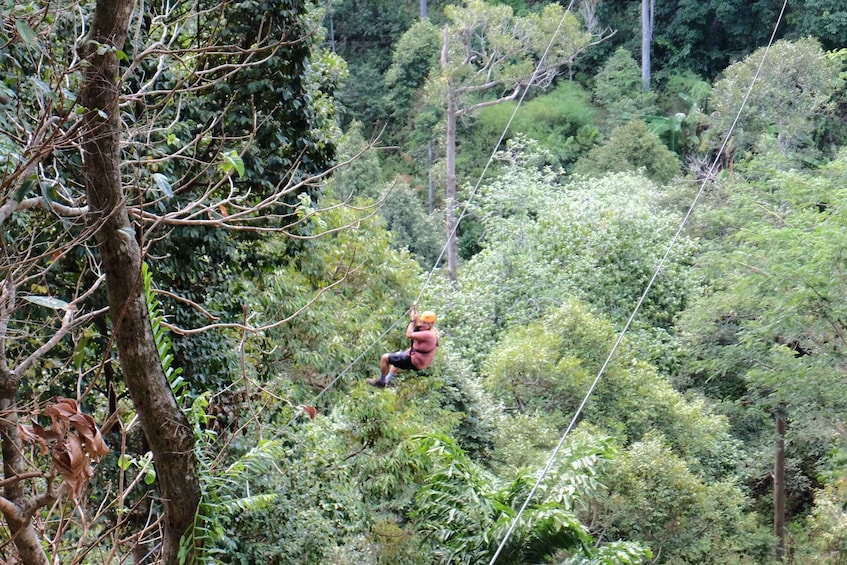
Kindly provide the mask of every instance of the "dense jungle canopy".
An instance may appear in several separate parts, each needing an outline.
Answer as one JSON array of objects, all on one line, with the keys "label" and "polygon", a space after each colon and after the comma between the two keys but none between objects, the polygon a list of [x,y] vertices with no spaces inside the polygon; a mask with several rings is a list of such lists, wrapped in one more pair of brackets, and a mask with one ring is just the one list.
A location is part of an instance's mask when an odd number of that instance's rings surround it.
[{"label": "dense jungle canopy", "polygon": [[[2,447],[0,562],[11,564],[494,564],[847,563],[847,45],[847,8],[841,0],[578,0],[570,4],[525,0],[209,0],[182,2],[0,0],[0,440]],[[431,368],[400,373],[386,389],[369,386],[383,353],[410,347],[404,332],[413,305],[438,313],[439,347]]]}]

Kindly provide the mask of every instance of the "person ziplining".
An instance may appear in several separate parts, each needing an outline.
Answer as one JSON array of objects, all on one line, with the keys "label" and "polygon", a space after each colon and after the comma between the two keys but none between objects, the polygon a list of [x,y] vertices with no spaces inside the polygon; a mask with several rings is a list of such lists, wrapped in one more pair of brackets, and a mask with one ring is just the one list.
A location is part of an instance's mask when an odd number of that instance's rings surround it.
[{"label": "person ziplining", "polygon": [[411,319],[406,331],[406,337],[412,340],[411,348],[405,350],[382,354],[380,361],[380,377],[365,380],[369,385],[381,388],[387,387],[395,376],[402,370],[422,371],[430,366],[433,362],[438,344],[438,332],[434,325],[437,319],[435,312],[431,311],[425,311],[418,316],[416,305],[413,305],[409,315]]}]

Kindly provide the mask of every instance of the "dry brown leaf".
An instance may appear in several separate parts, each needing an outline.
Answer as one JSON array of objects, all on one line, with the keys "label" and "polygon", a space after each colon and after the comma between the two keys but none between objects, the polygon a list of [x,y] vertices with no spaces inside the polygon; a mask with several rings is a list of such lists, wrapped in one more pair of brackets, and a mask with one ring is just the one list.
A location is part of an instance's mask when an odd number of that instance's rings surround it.
[{"label": "dry brown leaf", "polygon": [[64,436],[61,432],[53,429],[47,429],[35,422],[32,423],[32,429],[37,436],[43,440],[49,446],[56,442],[61,440]]},{"label": "dry brown leaf", "polygon": [[61,430],[62,433],[66,433],[69,426],[69,418],[74,414],[79,413],[78,406],[75,400],[59,397],[56,402],[43,410],[43,414],[51,419],[51,427],[55,430]]},{"label": "dry brown leaf", "polygon": [[67,418],[76,413],[79,413],[79,409],[78,404],[75,400],[62,397],[58,397],[55,403],[44,409],[44,414],[52,417],[54,413],[60,416]]},{"label": "dry brown leaf", "polygon": [[70,434],[65,442],[60,443],[54,448],[53,457],[53,462],[58,472],[63,476],[69,487],[74,498],[78,497],[82,487],[93,475],[93,469],[83,451],[81,440],[76,435]]},{"label": "dry brown leaf", "polygon": [[90,456],[96,460],[110,452],[108,446],[106,445],[94,420],[90,415],[80,413],[70,417],[71,422],[83,441],[83,450]]},{"label": "dry brown leaf", "polygon": [[40,436],[36,432],[33,427],[20,424],[18,426],[19,435],[24,444],[38,443],[40,447],[40,455],[46,455],[49,451],[47,442]]},{"label": "dry brown leaf", "polygon": [[65,480],[74,499],[79,496],[84,486],[93,475],[92,461],[98,461],[100,457],[108,453],[109,450],[92,416],[79,412],[79,405],[75,400],[59,397],[55,403],[40,412],[51,419],[51,428],[47,429],[34,422],[32,427],[21,426],[23,440],[29,442],[38,442],[41,446],[42,454],[46,454],[49,447],[52,452],[51,460],[55,469]]}]

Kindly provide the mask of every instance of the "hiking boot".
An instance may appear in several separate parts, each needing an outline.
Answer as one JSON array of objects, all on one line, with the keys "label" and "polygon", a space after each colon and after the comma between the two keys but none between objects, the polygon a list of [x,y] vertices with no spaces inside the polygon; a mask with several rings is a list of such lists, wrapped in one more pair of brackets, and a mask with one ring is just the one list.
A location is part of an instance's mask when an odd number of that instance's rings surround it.
[{"label": "hiking boot", "polygon": [[371,379],[366,379],[367,384],[380,388],[384,388],[387,386],[386,385],[385,381],[380,378],[373,378]]}]

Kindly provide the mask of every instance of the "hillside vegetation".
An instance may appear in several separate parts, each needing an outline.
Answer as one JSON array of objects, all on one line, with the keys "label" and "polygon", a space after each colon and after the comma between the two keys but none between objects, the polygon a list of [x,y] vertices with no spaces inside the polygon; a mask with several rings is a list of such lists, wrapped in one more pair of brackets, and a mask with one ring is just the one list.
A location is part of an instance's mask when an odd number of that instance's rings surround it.
[{"label": "hillside vegetation", "polygon": [[[0,562],[12,564],[543,564],[835,564],[847,561],[847,192],[846,7],[827,0],[788,3],[680,0],[659,3],[587,0],[568,6],[546,1],[251,0],[169,4],[77,0],[69,3],[5,2],[0,33],[0,440],[2,447]],[[431,368],[400,372],[387,388],[369,386],[382,354],[410,347],[404,332],[413,307],[438,313],[439,348]]]}]

